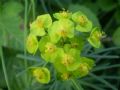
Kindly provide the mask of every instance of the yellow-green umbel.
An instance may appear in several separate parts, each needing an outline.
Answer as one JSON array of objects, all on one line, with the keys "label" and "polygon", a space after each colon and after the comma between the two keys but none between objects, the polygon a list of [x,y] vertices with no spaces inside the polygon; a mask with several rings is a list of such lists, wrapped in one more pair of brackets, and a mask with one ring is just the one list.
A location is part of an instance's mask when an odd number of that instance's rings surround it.
[{"label": "yellow-green umbel", "polygon": [[92,46],[96,48],[100,48],[101,44],[101,40],[102,34],[103,34],[105,33],[101,32],[100,28],[95,27],[92,31],[88,39],[88,41]]},{"label": "yellow-green umbel", "polygon": [[51,26],[52,22],[51,16],[48,14],[43,14],[45,15],[41,15],[37,17],[37,19],[30,24],[30,33],[36,36],[43,36],[47,33],[46,32],[45,30],[49,28]]},{"label": "yellow-green umbel", "polygon": [[70,38],[74,37],[74,24],[71,20],[67,19],[60,19],[59,21],[55,21],[51,27],[49,31],[49,35],[51,40],[53,43],[57,43],[61,38],[68,38],[66,37]]},{"label": "yellow-green umbel", "polygon": [[68,11],[61,11],[61,12],[53,14],[53,16],[57,19],[67,19],[71,18],[72,13],[71,13]]},{"label": "yellow-green umbel", "polygon": [[[97,48],[101,46],[101,44],[100,40],[103,33],[98,29],[100,28],[93,28],[92,22],[89,20],[85,14],[79,11],[74,13],[72,13],[67,11],[64,11],[60,12],[53,14],[53,22],[50,14],[44,14],[37,17],[35,21],[33,21],[30,25],[30,33],[27,39],[26,44],[27,51],[32,54],[35,54],[39,47],[40,58],[41,57],[47,64],[47,62],[54,66],[54,69],[55,67],[57,77],[61,79],[59,80],[66,80],[81,77],[83,77],[89,74],[90,70],[92,69],[94,65],[94,61],[91,59],[86,57],[82,57],[81,54],[83,50],[83,48],[86,43],[86,38],[88,41],[92,46]],[[33,67],[32,70],[32,74],[37,81],[41,83],[45,84],[49,83],[50,79],[50,72],[47,68],[43,67]],[[88,36],[89,34],[89,38]]]},{"label": "yellow-green umbel", "polygon": [[86,15],[79,11],[80,12],[76,12],[72,15],[72,19],[76,24],[76,30],[80,31],[81,32],[90,32],[92,28],[92,22],[88,19]]},{"label": "yellow-green umbel", "polygon": [[43,67],[36,67],[32,69],[32,72],[35,79],[39,82],[45,84],[49,83],[50,79],[50,72],[47,68]]},{"label": "yellow-green umbel", "polygon": [[26,43],[26,48],[29,53],[34,54],[35,54],[36,50],[37,52],[38,46],[38,41],[36,37],[36,36],[30,34],[27,38]]}]

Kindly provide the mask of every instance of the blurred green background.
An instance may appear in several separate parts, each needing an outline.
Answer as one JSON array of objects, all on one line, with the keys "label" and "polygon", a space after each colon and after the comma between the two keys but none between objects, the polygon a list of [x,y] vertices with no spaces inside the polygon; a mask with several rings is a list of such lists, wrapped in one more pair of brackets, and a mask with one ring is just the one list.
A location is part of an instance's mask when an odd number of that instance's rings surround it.
[{"label": "blurred green background", "polygon": [[[48,13],[52,14],[52,13],[60,11],[64,9],[69,11],[74,12],[79,10],[85,13],[89,19],[93,21],[94,25],[97,26],[101,27],[104,32],[106,33],[106,37],[101,40],[104,46],[100,49],[93,49],[90,45],[86,45],[84,55],[95,59],[96,63],[96,65],[92,72],[86,77],[81,79],[81,78],[76,80],[78,86],[82,85],[82,87],[86,90],[120,90],[120,57],[119,59],[120,53],[120,0],[0,0],[0,58],[0,90],[9,90],[8,85],[11,90],[77,90],[75,86],[69,81],[61,82],[63,81],[56,80],[55,73],[53,67],[49,64],[46,66],[50,68],[53,73],[52,79],[50,83],[45,85],[40,84],[35,82],[31,82],[31,75],[30,77],[29,75],[27,80],[25,79],[27,70],[25,69],[24,60],[24,59],[28,61],[28,66],[34,66],[38,65],[37,63],[43,64],[44,62],[37,56],[39,55],[32,56],[26,53],[24,46],[25,39],[27,34],[29,31],[29,25],[37,16],[41,14]],[[7,73],[7,77],[3,74],[6,72]],[[7,83],[5,82],[8,81]]]}]

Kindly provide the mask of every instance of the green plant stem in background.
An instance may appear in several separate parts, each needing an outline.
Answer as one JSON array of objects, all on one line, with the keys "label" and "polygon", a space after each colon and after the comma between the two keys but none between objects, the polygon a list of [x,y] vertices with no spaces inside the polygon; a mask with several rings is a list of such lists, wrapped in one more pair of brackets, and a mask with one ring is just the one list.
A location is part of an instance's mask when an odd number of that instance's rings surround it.
[{"label": "green plant stem in background", "polygon": [[27,14],[30,15],[31,15],[31,13],[32,3],[30,3],[28,7],[28,11]]},{"label": "green plant stem in background", "polygon": [[64,9],[64,7],[62,3],[61,4],[60,0],[55,0],[55,1],[61,9]]},{"label": "green plant stem in background", "polygon": [[[25,57],[27,53],[26,50],[26,42],[27,30],[27,14],[28,4],[28,0],[25,0],[25,6],[24,19],[24,55]],[[24,61],[25,69],[27,69],[27,60],[25,58]],[[25,82],[27,83],[27,74],[26,72]]]},{"label": "green plant stem in background", "polygon": [[72,83],[74,84],[77,89],[78,90],[84,90],[80,85],[78,86],[74,79],[71,79]]},{"label": "green plant stem in background", "polygon": [[109,29],[114,19],[114,15],[113,15],[104,28],[104,31],[110,30]]},{"label": "green plant stem in background", "polygon": [[48,13],[48,11],[45,5],[45,4],[44,0],[40,0],[42,6],[44,11],[46,12],[44,13]]},{"label": "green plant stem in background", "polygon": [[5,30],[1,30],[3,31],[4,43],[4,44],[2,45],[7,46],[7,39],[6,35],[7,37],[7,32]]},{"label": "green plant stem in background", "polygon": [[7,72],[4,60],[2,49],[1,45],[0,47],[0,54],[2,65],[3,70],[5,78],[6,83],[8,88],[8,90],[11,90],[8,78]]},{"label": "green plant stem in background", "polygon": [[48,63],[49,62],[45,62],[42,67],[45,67]]},{"label": "green plant stem in background", "polygon": [[119,90],[111,84],[109,82],[102,78],[95,75],[96,74],[90,73],[89,75],[100,82],[104,84],[113,90]]},{"label": "green plant stem in background", "polygon": [[33,19],[34,21],[35,19],[35,14],[36,16],[35,11],[35,0],[31,0],[32,7]]}]

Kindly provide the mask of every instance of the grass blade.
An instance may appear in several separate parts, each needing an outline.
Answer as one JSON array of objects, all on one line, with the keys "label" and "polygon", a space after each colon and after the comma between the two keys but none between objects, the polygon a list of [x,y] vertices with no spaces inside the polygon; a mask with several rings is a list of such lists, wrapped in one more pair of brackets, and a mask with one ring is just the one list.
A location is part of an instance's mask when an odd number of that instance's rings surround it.
[{"label": "grass blade", "polygon": [[90,73],[89,75],[94,78],[100,82],[104,84],[113,90],[118,90],[118,89],[108,82],[102,78],[97,76],[94,74]]},{"label": "grass blade", "polygon": [[83,55],[86,57],[95,58],[99,59],[97,58],[106,59],[116,59],[120,58],[119,56],[115,55]]},{"label": "grass blade", "polygon": [[38,57],[31,56],[29,55],[25,56],[21,54],[18,54],[16,57],[18,58],[25,59],[30,61],[41,62],[42,60]]},{"label": "grass blade", "polygon": [[94,84],[89,83],[84,81],[80,81],[80,82],[82,85],[87,86],[93,88],[97,90],[106,90],[102,88],[101,88]]},{"label": "grass blade", "polygon": [[120,64],[116,64],[114,65],[104,66],[100,66],[93,69],[92,72],[102,70],[113,68],[120,67]]},{"label": "grass blade", "polygon": [[120,47],[109,47],[111,48],[102,49],[98,51],[91,53],[91,55],[95,54],[99,54],[104,52],[111,51],[115,50],[120,49]]},{"label": "grass blade", "polygon": [[74,79],[71,79],[72,83],[74,84],[77,89],[78,90],[84,90],[81,85],[77,85],[77,84]]},{"label": "grass blade", "polygon": [[5,78],[6,83],[8,88],[8,90],[11,90],[8,78],[7,72],[5,64],[5,62],[3,54],[2,47],[0,45],[0,54],[2,65],[3,70]]},{"label": "grass blade", "polygon": [[40,0],[42,6],[44,11],[46,12],[44,13],[48,13],[48,11],[45,5],[45,1],[44,3],[45,0]]}]

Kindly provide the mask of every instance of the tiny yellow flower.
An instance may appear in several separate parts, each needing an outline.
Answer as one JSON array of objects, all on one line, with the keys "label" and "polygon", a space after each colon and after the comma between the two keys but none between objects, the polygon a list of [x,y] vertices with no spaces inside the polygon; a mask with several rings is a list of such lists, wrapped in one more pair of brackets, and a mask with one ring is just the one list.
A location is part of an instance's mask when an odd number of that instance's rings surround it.
[{"label": "tiny yellow flower", "polygon": [[69,19],[71,16],[73,14],[68,11],[62,10],[64,11],[61,11],[58,13],[53,14],[53,16],[57,19]]},{"label": "tiny yellow flower", "polygon": [[63,65],[68,66],[73,63],[74,58],[70,55],[68,54],[64,54],[62,62]]},{"label": "tiny yellow flower", "polygon": [[67,73],[63,73],[61,76],[62,79],[64,80],[68,80],[70,77],[71,76]]},{"label": "tiny yellow flower", "polygon": [[83,26],[87,23],[87,18],[84,16],[82,15],[78,17],[78,20],[80,21],[78,21],[82,27]]},{"label": "tiny yellow flower", "polygon": [[45,52],[48,53],[54,53],[56,48],[57,47],[53,44],[49,42],[45,45]]},{"label": "tiny yellow flower", "polygon": [[79,67],[79,71],[83,74],[81,75],[87,75],[89,72],[88,64],[86,63],[81,63]]}]

